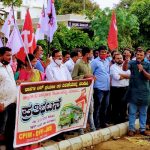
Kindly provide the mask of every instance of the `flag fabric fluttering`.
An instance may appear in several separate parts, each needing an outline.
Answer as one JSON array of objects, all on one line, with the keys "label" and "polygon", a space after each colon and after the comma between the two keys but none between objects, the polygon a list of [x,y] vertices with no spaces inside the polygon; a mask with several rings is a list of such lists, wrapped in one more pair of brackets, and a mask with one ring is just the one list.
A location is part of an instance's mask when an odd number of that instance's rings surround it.
[{"label": "flag fabric fluttering", "polygon": [[32,54],[36,47],[36,44],[34,32],[32,24],[32,20],[30,14],[29,9],[27,9],[27,14],[26,12],[25,20],[21,35],[24,43],[24,47],[21,48],[17,55],[17,58],[24,62],[25,60],[26,55],[29,53],[31,53]]},{"label": "flag fabric fluttering", "polygon": [[54,34],[57,29],[57,26],[56,13],[54,4],[54,0],[48,0],[48,3],[45,16],[45,31],[47,31],[43,34],[47,35],[48,38],[49,36],[49,41],[52,42]]},{"label": "flag fabric fluttering", "polygon": [[9,14],[6,19],[3,26],[2,27],[1,32],[5,34],[4,35],[8,40],[10,35],[11,26],[14,25],[14,19],[13,10],[11,7]]},{"label": "flag fabric fluttering", "polygon": [[111,51],[112,51],[118,48],[118,33],[117,24],[115,11],[113,11],[112,14],[112,16],[109,30],[107,42],[108,42],[108,46]]},{"label": "flag fabric fluttering", "polygon": [[0,37],[0,47],[3,47],[3,44]]},{"label": "flag fabric fluttering", "polygon": [[19,52],[20,48],[21,48],[25,45],[23,45],[23,41],[19,30],[17,25],[15,22],[13,30],[10,36],[10,38],[9,38],[7,43],[6,46],[12,49],[12,55],[17,54]]},{"label": "flag fabric fluttering", "polygon": [[37,25],[37,29],[35,35],[35,37],[36,41],[41,40],[45,39],[44,38],[44,32],[43,31],[45,24],[44,25],[45,21],[44,22],[45,18],[45,10],[44,5],[43,7],[39,21],[39,23]]}]

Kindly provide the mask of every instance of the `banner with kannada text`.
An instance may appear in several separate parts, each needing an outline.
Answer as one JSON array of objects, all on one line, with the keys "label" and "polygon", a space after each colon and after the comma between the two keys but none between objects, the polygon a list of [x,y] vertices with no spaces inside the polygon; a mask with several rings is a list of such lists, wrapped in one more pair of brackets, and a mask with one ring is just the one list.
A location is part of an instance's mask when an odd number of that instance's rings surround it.
[{"label": "banner with kannada text", "polygon": [[25,83],[21,84],[19,88],[19,92],[17,100],[17,104],[16,121],[15,132],[14,147],[19,147],[36,143],[45,140],[58,134],[64,132],[77,129],[86,127],[88,112],[93,91],[93,81],[90,79],[86,80],[71,81],[57,82],[47,82],[29,83]]}]

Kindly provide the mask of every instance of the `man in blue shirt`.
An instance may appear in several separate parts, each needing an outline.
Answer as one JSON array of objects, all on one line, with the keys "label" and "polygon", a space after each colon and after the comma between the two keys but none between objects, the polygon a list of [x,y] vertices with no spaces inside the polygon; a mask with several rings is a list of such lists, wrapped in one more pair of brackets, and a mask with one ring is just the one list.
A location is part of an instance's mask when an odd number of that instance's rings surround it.
[{"label": "man in blue shirt", "polygon": [[99,57],[98,57],[91,62],[91,66],[92,68],[93,74],[96,78],[96,80],[94,84],[94,122],[97,129],[101,127],[102,128],[106,127],[106,114],[109,103],[110,87],[110,73],[109,68],[110,64],[108,60],[106,59],[107,57],[107,50],[106,46],[100,46],[98,50],[99,50]]},{"label": "man in blue shirt", "polygon": [[150,63],[150,49],[149,47],[146,51],[146,53],[145,60]]},{"label": "man in blue shirt", "polygon": [[41,46],[37,45],[36,49],[35,49],[33,54],[35,54],[33,55],[37,58],[37,62],[35,68],[40,71],[43,72],[44,72],[44,66],[42,61],[41,58],[43,55],[43,50]]}]

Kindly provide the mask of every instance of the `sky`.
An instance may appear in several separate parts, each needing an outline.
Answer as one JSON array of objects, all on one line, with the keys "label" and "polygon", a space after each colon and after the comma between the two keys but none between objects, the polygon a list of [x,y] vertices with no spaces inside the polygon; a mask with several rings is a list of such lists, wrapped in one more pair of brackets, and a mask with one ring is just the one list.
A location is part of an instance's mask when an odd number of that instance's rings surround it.
[{"label": "sky", "polygon": [[[122,0],[90,0],[93,2],[98,2],[96,3],[100,5],[100,8],[104,9],[106,7],[110,7],[111,8],[115,5],[113,4],[117,4]],[[24,4],[26,4],[28,2],[30,5],[32,1],[33,5],[37,5],[38,6],[39,5],[40,6],[45,2],[46,4],[47,0],[23,0]]]},{"label": "sky", "polygon": [[96,2],[98,2],[96,3],[100,5],[100,8],[104,9],[106,7],[110,7],[111,8],[115,5],[113,4],[117,4],[121,1],[119,0],[90,0]]}]

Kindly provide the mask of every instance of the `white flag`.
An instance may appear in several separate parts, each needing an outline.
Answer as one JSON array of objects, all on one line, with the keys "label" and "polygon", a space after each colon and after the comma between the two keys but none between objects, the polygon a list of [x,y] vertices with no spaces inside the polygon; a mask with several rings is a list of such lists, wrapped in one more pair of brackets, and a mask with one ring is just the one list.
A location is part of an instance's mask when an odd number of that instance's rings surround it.
[{"label": "white flag", "polygon": [[36,41],[41,40],[45,39],[44,38],[44,34],[43,30],[45,25],[44,20],[45,22],[45,8],[43,7],[39,21],[39,23],[37,25],[37,29],[35,35],[35,37]]},{"label": "white flag", "polygon": [[12,49],[12,55],[17,54],[19,52],[20,48],[25,47],[23,45],[23,41],[20,33],[18,28],[17,24],[15,24],[13,30],[7,43],[6,46]]},{"label": "white flag", "polygon": [[3,47],[3,44],[0,37],[0,47]]},{"label": "white flag", "polygon": [[53,36],[56,30],[57,30],[57,26],[56,13],[54,4],[54,0],[48,0],[48,3],[45,16],[46,18],[46,25],[45,23],[46,35],[49,37],[50,41],[51,43],[53,39]]},{"label": "white flag", "polygon": [[13,10],[11,9],[8,16],[7,17],[5,21],[3,26],[2,27],[1,32],[4,33],[5,37],[8,39],[9,39],[11,26],[14,25],[14,19]]}]

